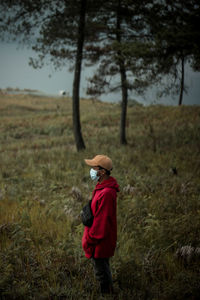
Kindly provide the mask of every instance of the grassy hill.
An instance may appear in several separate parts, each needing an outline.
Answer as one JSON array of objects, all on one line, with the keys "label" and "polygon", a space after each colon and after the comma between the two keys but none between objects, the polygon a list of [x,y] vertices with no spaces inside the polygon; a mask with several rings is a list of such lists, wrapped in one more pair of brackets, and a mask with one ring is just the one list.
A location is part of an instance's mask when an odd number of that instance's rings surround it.
[{"label": "grassy hill", "polygon": [[121,190],[118,196],[118,243],[115,255],[111,261],[115,292],[114,299],[152,299],[156,300],[171,299],[197,299],[200,291],[199,276],[200,240],[200,107],[173,107],[132,105],[128,108],[127,131],[128,146],[120,146],[119,141],[120,105],[81,99],[81,120],[83,137],[87,148],[84,152],[77,153],[75,148],[72,127],[71,99],[63,98],[46,98],[23,95],[0,95],[0,102],[0,299],[100,299],[90,263],[84,256],[81,246],[83,227],[79,218],[81,208],[91,196],[94,185],[89,178],[89,170],[84,162],[84,158],[90,158],[97,154],[106,154],[112,158],[114,165],[112,175],[117,179]]}]

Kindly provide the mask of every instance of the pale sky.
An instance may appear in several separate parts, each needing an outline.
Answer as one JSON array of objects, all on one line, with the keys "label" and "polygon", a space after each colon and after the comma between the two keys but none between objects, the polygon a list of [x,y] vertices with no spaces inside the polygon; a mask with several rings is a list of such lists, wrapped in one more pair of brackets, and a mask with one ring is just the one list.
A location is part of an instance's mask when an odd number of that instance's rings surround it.
[{"label": "pale sky", "polygon": [[[50,95],[58,95],[60,90],[66,90],[71,96],[72,94],[73,73],[69,72],[66,67],[61,70],[56,71],[50,66],[46,66],[41,69],[36,70],[29,66],[29,58],[35,54],[30,49],[22,48],[17,49],[16,44],[12,43],[8,44],[4,43],[0,43],[0,88],[3,89],[8,87],[24,89],[35,89]],[[184,94],[183,101],[184,105],[192,104],[200,105],[200,74],[192,71],[188,69],[185,75],[186,83],[189,87],[188,94]],[[81,76],[81,82],[80,97],[86,97],[85,91],[87,84],[86,79],[89,75],[90,70],[84,69]],[[103,95],[100,99],[107,101],[121,101],[121,93],[108,95]],[[178,103],[178,96],[174,100],[169,97],[160,100],[156,100],[156,103],[175,105]],[[155,102],[155,95],[154,90],[146,92],[144,103]],[[139,97],[133,94],[129,98],[142,102],[144,97]]]}]

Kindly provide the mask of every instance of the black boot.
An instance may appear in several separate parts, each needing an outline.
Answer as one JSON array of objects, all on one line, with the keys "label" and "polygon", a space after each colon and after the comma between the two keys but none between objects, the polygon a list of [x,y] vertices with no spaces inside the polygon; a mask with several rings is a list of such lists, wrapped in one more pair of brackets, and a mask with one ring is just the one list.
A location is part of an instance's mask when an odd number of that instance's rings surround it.
[{"label": "black boot", "polygon": [[113,286],[109,283],[104,283],[100,284],[101,293],[102,295],[107,294],[113,294]]}]

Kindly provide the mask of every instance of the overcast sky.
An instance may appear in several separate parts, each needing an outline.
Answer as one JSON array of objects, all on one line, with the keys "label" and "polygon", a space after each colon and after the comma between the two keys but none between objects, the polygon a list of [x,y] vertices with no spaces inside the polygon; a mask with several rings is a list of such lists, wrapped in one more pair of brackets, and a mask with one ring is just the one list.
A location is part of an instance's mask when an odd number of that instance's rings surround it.
[{"label": "overcast sky", "polygon": [[[0,88],[4,89],[8,87],[24,89],[25,88],[38,90],[47,94],[58,95],[60,90],[66,90],[71,96],[72,92],[73,73],[68,72],[66,68],[62,70],[56,71],[52,67],[48,66],[41,69],[36,70],[29,66],[29,57],[34,55],[32,51],[25,48],[17,49],[17,45],[13,43],[7,44],[2,42],[0,45]],[[195,104],[200,105],[200,73],[195,73],[188,69],[186,73],[186,83],[189,87],[188,94],[184,94],[183,104]],[[149,91],[145,96],[144,102],[149,103],[155,102],[164,104],[164,103],[176,105],[178,101],[178,95],[176,99],[166,98],[168,99],[155,100],[155,94],[153,91]],[[87,85],[86,78],[90,75],[88,70],[83,70],[81,80],[80,96],[85,98],[85,90]],[[100,99],[108,101],[120,101],[121,97],[120,93],[113,95],[103,95]],[[143,103],[143,98],[137,96],[133,93],[130,97]]]}]

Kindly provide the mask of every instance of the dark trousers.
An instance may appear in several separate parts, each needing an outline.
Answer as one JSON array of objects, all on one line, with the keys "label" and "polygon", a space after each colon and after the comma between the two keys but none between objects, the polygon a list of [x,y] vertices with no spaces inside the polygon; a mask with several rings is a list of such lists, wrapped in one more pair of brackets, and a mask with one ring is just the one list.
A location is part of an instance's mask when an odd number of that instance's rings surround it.
[{"label": "dark trousers", "polygon": [[110,269],[109,258],[94,258],[92,257],[91,259],[93,264],[95,276],[97,280],[100,284],[102,294],[103,293],[111,293],[113,284],[111,271]]}]

